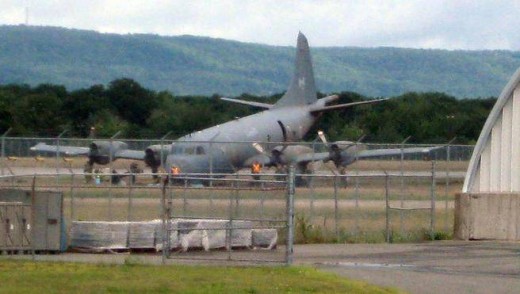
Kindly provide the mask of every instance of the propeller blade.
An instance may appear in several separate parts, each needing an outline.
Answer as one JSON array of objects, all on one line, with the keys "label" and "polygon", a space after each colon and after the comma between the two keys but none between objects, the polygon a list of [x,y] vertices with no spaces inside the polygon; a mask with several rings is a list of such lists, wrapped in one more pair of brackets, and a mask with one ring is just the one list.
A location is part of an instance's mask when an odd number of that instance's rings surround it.
[{"label": "propeller blade", "polygon": [[324,144],[328,144],[328,142],[325,135],[323,131],[319,130],[318,132],[318,136]]},{"label": "propeller blade", "polygon": [[264,149],[260,144],[255,142],[256,143],[252,143],[252,145],[259,153],[264,154],[265,154],[265,150]]}]

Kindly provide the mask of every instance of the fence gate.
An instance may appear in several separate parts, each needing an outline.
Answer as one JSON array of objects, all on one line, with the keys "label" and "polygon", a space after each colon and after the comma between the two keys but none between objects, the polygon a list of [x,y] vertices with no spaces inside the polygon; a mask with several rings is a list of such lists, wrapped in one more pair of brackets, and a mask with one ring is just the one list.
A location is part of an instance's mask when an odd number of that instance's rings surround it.
[{"label": "fence gate", "polygon": [[240,262],[292,263],[292,256],[294,207],[294,170],[281,178],[263,174],[261,179],[253,179],[251,174],[237,174],[219,178],[211,178],[207,175],[192,175],[171,179],[163,188],[162,208],[164,212],[162,220],[163,230],[166,234],[163,238],[163,260],[167,258],[176,259],[227,261]]}]

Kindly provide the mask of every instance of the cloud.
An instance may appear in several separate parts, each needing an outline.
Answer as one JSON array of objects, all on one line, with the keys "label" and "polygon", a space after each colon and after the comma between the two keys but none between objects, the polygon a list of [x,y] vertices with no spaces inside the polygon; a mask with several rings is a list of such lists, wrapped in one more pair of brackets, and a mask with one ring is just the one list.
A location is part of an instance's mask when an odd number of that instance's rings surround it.
[{"label": "cloud", "polygon": [[116,33],[151,33],[163,35],[177,35],[188,34],[215,37],[274,45],[294,45],[297,32],[301,30],[307,35],[312,46],[350,46],[373,47],[382,46],[457,49],[499,49],[520,50],[520,40],[516,31],[520,24],[517,14],[520,9],[520,2],[501,0],[451,0],[430,1],[422,0],[399,1],[365,0],[315,0],[266,0],[262,1],[242,0],[203,1],[155,0],[150,1],[140,0],[78,0],[74,1],[56,0],[39,1],[33,0],[5,0],[0,3],[0,24],[19,24],[25,21],[24,7],[29,6],[29,22],[33,25],[49,25]]}]

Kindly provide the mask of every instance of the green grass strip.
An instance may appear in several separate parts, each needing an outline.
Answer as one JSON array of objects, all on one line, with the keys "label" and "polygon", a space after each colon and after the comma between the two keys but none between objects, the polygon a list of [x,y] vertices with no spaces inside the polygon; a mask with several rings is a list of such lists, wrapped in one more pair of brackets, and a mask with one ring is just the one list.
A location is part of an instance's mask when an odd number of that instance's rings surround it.
[{"label": "green grass strip", "polygon": [[102,265],[75,263],[50,262],[38,262],[7,260],[0,260],[0,293],[399,293],[394,289],[377,287],[363,282],[348,280],[329,273],[322,272],[312,268],[302,267],[229,267],[176,265],[164,266],[156,266],[136,264],[114,265]]}]

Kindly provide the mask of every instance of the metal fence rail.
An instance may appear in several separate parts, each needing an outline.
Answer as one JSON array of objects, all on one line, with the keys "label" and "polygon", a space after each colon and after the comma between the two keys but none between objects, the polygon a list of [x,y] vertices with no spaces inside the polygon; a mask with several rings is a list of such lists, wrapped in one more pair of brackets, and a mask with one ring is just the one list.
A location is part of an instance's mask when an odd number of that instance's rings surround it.
[{"label": "metal fence rail", "polygon": [[[243,172],[232,174],[184,174],[166,183],[155,183],[149,173],[125,175],[126,182],[111,183],[112,173],[91,174],[67,172],[0,177],[0,187],[43,190],[58,190],[64,193],[64,218],[67,224],[78,222],[95,222],[138,223],[159,220],[164,223],[164,231],[170,234],[203,234],[224,236],[222,248],[216,251],[192,250],[182,250],[182,246],[173,246],[167,243],[162,244],[164,257],[172,259],[211,260],[231,262],[245,261],[291,263],[291,246],[295,243],[332,242],[402,242],[434,239],[440,235],[450,236],[452,227],[453,195],[461,184],[460,180],[453,179],[446,184],[438,175],[437,161],[429,161],[430,170],[415,174],[383,171],[371,174],[353,173],[342,175],[333,173],[297,174],[293,177],[282,174],[263,173],[256,180],[251,173]],[[234,234],[244,229],[244,225],[252,229],[271,229],[277,232],[276,250],[236,250],[230,243]],[[202,221],[203,225],[187,228],[194,220]],[[85,182],[88,176],[98,176],[100,181]],[[295,185],[295,178],[300,178],[300,185]],[[164,241],[170,242],[170,237],[165,235]],[[158,174],[164,179],[167,174]],[[135,182],[129,181],[135,175]]]}]

